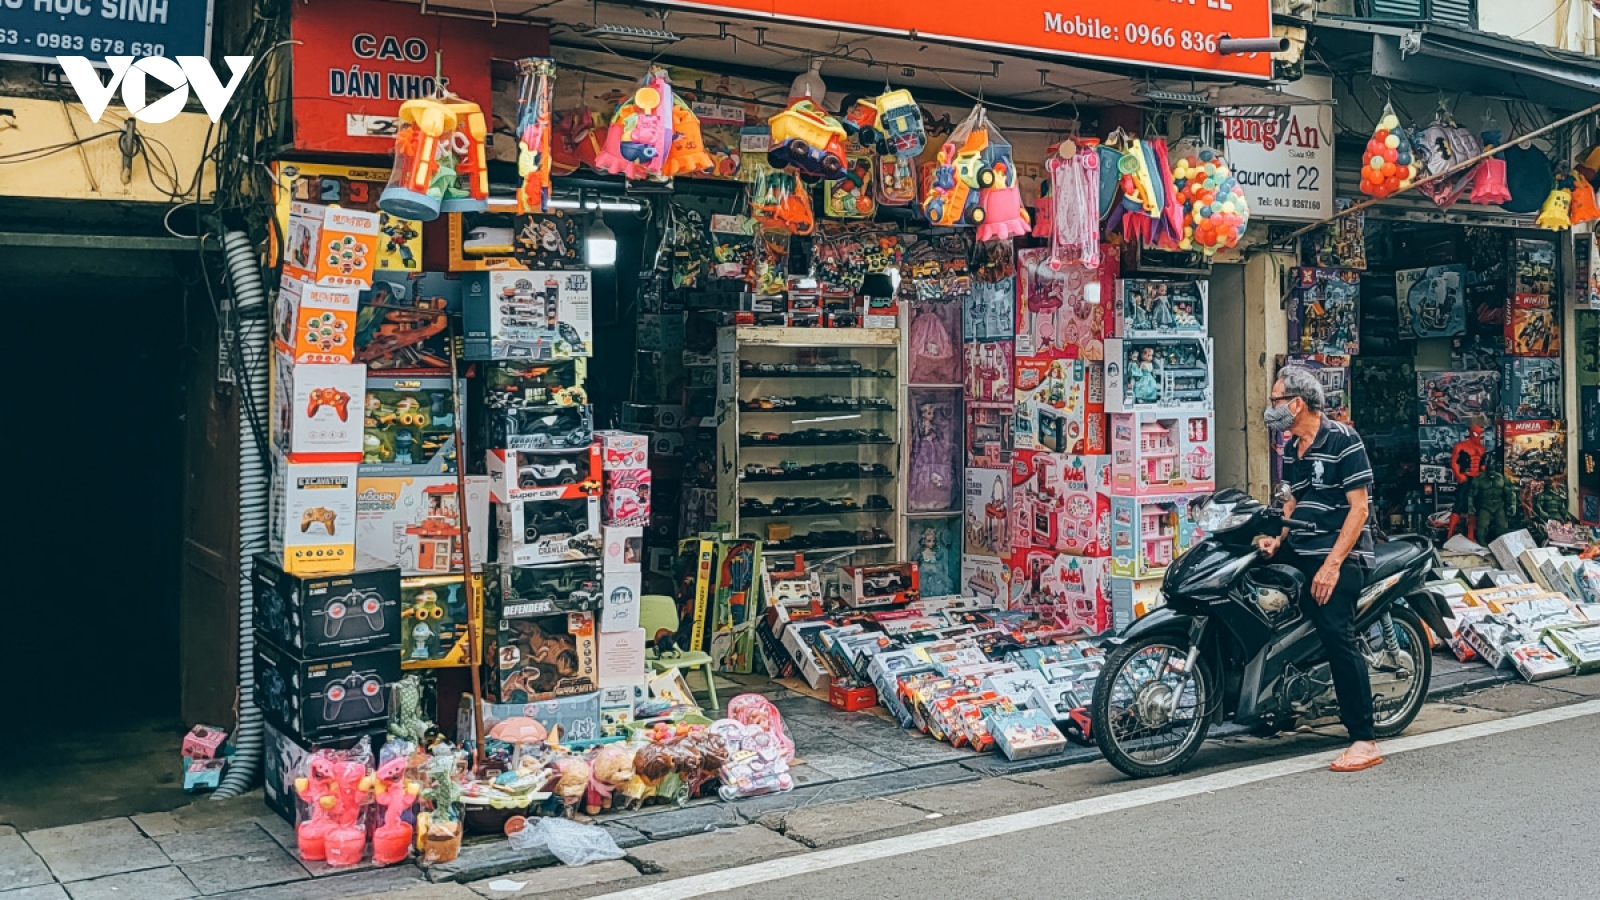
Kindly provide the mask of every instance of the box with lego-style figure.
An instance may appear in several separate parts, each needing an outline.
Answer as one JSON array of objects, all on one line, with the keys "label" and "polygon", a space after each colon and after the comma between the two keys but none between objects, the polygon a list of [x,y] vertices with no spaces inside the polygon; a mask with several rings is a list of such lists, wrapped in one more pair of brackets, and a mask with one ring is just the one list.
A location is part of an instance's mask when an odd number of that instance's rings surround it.
[{"label": "box with lego-style figure", "polygon": [[361,461],[363,475],[441,475],[454,473],[457,462],[456,443],[456,410],[450,377],[383,374],[366,378]]},{"label": "box with lego-style figure", "polygon": [[1111,449],[1111,492],[1123,495],[1209,490],[1215,488],[1215,457],[1212,414],[1208,412],[1173,412],[1114,413],[1110,415]]},{"label": "box with lego-style figure", "polygon": [[1013,546],[1050,549],[1080,556],[1109,556],[1109,468],[1105,457],[1055,454],[1039,451],[1017,451],[1011,460],[1012,490]]},{"label": "box with lego-style figure", "polygon": [[586,270],[496,271],[473,273],[464,278],[463,304],[466,358],[482,360],[520,359],[546,360],[592,356],[592,274]]},{"label": "box with lego-style figure", "polygon": [[1112,498],[1111,526],[1112,546],[1111,572],[1115,575],[1133,578],[1153,577],[1165,571],[1166,567],[1204,535],[1196,519],[1207,492],[1158,494],[1135,497],[1117,495]]},{"label": "box with lego-style figure", "polygon": [[274,341],[279,352],[288,354],[295,363],[339,364],[352,362],[355,356],[358,330],[358,298],[362,292],[356,287],[324,286],[296,278],[286,277],[281,279],[275,303],[274,326]]},{"label": "box with lego-style figure", "polygon": [[1110,309],[1114,317],[1111,335],[1121,338],[1178,336],[1207,336],[1209,281],[1137,279],[1119,279],[1116,283],[1116,295]]},{"label": "box with lego-style figure", "polygon": [[370,287],[378,256],[379,213],[303,202],[292,202],[284,244],[283,275],[321,285],[365,288]]},{"label": "box with lego-style figure", "polygon": [[492,449],[485,452],[492,502],[503,503],[518,500],[541,500],[574,499],[597,495],[602,487],[601,455],[597,444],[565,452],[529,452],[513,450]]},{"label": "box with lego-style figure", "polygon": [[1500,372],[1481,370],[1477,371],[1421,371],[1417,373],[1418,389],[1418,425],[1469,425],[1492,426],[1499,410]]},{"label": "box with lego-style figure", "polygon": [[295,364],[288,353],[274,353],[275,369],[270,389],[272,411],[271,436],[274,447],[294,462],[328,463],[355,462],[361,458],[362,424],[364,417],[366,368],[358,364]]},{"label": "box with lego-style figure", "polygon": [[1043,450],[1057,453],[1099,454],[1106,452],[1105,414],[1105,362],[1079,359],[1049,359],[1025,358],[1015,362],[1014,450]]},{"label": "box with lego-style figure", "polygon": [[1212,342],[1210,338],[1198,337],[1171,338],[1151,337],[1147,338],[1111,338],[1106,341],[1105,382],[1105,410],[1110,413],[1166,409],[1210,410],[1213,404]]},{"label": "box with lego-style figure", "polygon": [[[461,575],[405,577],[401,582],[400,627],[402,668],[407,670],[464,666],[475,664],[468,644],[481,645],[481,631],[476,642],[468,641],[468,597]],[[484,577],[475,573],[472,578],[473,589],[477,596],[478,608],[482,610]]]},{"label": "box with lego-style figure", "polygon": [[1550,358],[1516,357],[1502,360],[1500,391],[1500,413],[1504,420],[1562,419],[1564,395],[1561,360]]},{"label": "box with lego-style figure", "polygon": [[600,558],[603,550],[600,522],[600,499],[591,496],[570,500],[512,501],[495,505],[499,538],[498,562],[522,566]]},{"label": "box with lego-style figure", "polygon": [[[463,553],[462,516],[456,476],[372,477],[363,475],[359,480],[356,501],[356,556],[363,567],[399,566],[405,576],[461,572]],[[485,476],[470,476],[466,479],[468,499],[466,521],[474,571],[482,568],[491,542],[488,526],[488,482]]]},{"label": "box with lego-style figure", "polygon": [[[356,569],[357,501],[357,466],[353,463],[293,463],[274,453],[269,532],[271,552],[281,555],[283,570],[298,575],[345,573]],[[380,560],[367,568],[384,568],[388,564]]]},{"label": "box with lego-style figure", "polygon": [[1500,426],[1505,474],[1519,483],[1530,482],[1546,482],[1566,478],[1567,468],[1565,435],[1561,428],[1561,422],[1554,420],[1529,420],[1525,421],[1502,421]]},{"label": "box with lego-style figure", "polygon": [[332,575],[296,575],[285,571],[280,562],[267,555],[256,556],[252,568],[254,623],[257,635],[302,658],[319,658],[399,645],[400,641],[400,621],[401,579],[397,567]]},{"label": "box with lego-style figure", "polygon": [[366,364],[372,372],[425,374],[449,371],[448,314],[460,314],[462,290],[461,276],[439,272],[380,271],[374,273],[372,287],[360,292],[354,327],[355,361]]}]

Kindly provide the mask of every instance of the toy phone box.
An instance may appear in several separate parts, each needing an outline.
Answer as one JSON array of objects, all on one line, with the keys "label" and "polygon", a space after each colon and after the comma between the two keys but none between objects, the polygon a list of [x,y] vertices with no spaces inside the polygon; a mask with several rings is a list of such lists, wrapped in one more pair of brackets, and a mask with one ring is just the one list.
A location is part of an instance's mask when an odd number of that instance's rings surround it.
[{"label": "toy phone box", "polygon": [[[354,463],[291,463],[275,453],[269,532],[271,549],[274,554],[281,554],[283,570],[298,575],[341,573],[356,569],[357,467]],[[364,568],[384,568],[387,564],[381,560]]]},{"label": "toy phone box", "polygon": [[[467,593],[460,575],[407,577],[401,580],[400,627],[402,668],[407,670],[465,666],[473,663],[469,648]],[[483,602],[483,576],[475,574],[472,580],[480,610]]]},{"label": "toy phone box", "polygon": [[263,798],[267,806],[292,826],[296,824],[298,797],[294,788],[295,779],[302,773],[309,755],[318,750],[348,750],[357,746],[363,738],[367,739],[372,752],[375,756],[386,738],[386,722],[365,733],[308,742],[289,734],[270,723],[263,724]]},{"label": "toy phone box", "polygon": [[600,610],[604,604],[604,581],[598,563],[590,561],[551,565],[515,566],[499,563],[490,564],[485,568],[484,581],[489,600],[504,618],[524,618],[562,613]]},{"label": "toy phone box", "polygon": [[362,475],[408,475],[419,476],[453,474],[457,462],[456,443],[456,411],[450,377],[398,376],[385,374],[367,377],[365,385],[364,433],[362,439]]},{"label": "toy phone box", "polygon": [[463,304],[466,358],[482,360],[520,359],[545,360],[592,356],[592,274],[586,270],[502,271],[478,273],[466,277]]},{"label": "toy phone box", "polygon": [[[404,576],[443,574],[462,571],[462,519],[456,477],[435,475],[414,477],[364,476],[359,479],[356,503],[356,557],[363,568],[399,566]],[[470,476],[466,480],[468,497],[467,510],[473,569],[480,569],[487,558],[490,544],[488,482],[485,476]]]},{"label": "toy phone box", "polygon": [[486,663],[485,691],[494,703],[528,703],[576,694],[591,694],[598,689],[598,678],[595,615],[591,612],[559,613],[552,615],[521,617],[506,616],[491,598],[486,619],[494,636],[493,655]]},{"label": "toy phone box", "polygon": [[379,271],[374,273],[372,288],[360,292],[354,325],[355,361],[365,363],[372,372],[421,373],[449,371],[448,314],[460,314],[462,283],[458,276],[437,272]]},{"label": "toy phone box", "polygon": [[294,362],[332,364],[353,362],[355,356],[359,330],[358,298],[364,295],[358,287],[322,286],[296,278],[281,278],[276,300],[274,323],[274,340],[278,350],[289,355]]},{"label": "toy phone box", "polygon": [[599,491],[602,484],[601,455],[597,444],[560,452],[536,452],[494,449],[485,452],[491,500],[497,504],[519,500],[572,500],[591,496]]},{"label": "toy phone box", "polygon": [[254,622],[259,636],[302,658],[320,658],[400,645],[400,602],[402,593],[399,570],[391,568],[337,575],[303,576],[286,573],[277,561],[263,554],[253,560]]},{"label": "toy phone box", "polygon": [[388,718],[388,686],[400,677],[400,655],[392,648],[368,651],[315,660],[303,660],[267,642],[256,643],[255,701],[267,720],[290,735],[305,740],[332,738],[384,727]]},{"label": "toy phone box", "polygon": [[366,384],[366,367],[358,364],[295,364],[287,353],[275,353],[275,370],[270,389],[273,417],[271,430],[274,447],[294,462],[331,463],[360,461]]},{"label": "toy phone box", "polygon": [[519,566],[574,561],[599,558],[603,550],[600,526],[600,503],[597,497],[590,496],[572,500],[512,501],[495,505],[499,561]]},{"label": "toy phone box", "polygon": [[371,285],[377,257],[379,226],[379,213],[295,201],[291,205],[286,236],[283,271],[286,276],[322,285],[366,288]]}]

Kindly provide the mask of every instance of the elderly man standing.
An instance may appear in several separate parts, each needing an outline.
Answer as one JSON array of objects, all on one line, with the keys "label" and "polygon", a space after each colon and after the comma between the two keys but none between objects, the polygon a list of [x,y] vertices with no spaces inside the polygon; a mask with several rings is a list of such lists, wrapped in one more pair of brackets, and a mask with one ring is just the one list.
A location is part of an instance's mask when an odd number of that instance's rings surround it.
[{"label": "elderly man standing", "polygon": [[1304,368],[1286,367],[1279,374],[1263,419],[1269,429],[1291,435],[1284,451],[1284,479],[1293,498],[1285,502],[1285,513],[1310,526],[1260,540],[1261,549],[1270,556],[1284,550],[1284,562],[1300,570],[1308,578],[1309,594],[1300,601],[1325,647],[1343,722],[1353,743],[1332,765],[1333,771],[1350,772],[1367,769],[1384,761],[1375,742],[1373,700],[1367,663],[1354,632],[1356,604],[1374,561],[1374,546],[1369,524],[1369,490],[1374,478],[1364,443],[1353,428],[1324,415],[1325,397],[1319,380]]}]

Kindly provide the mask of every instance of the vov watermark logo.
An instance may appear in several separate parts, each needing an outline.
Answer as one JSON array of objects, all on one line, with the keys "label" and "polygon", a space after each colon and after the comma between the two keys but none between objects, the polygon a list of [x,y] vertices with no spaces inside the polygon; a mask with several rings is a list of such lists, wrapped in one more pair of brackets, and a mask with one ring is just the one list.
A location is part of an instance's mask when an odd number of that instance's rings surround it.
[{"label": "vov watermark logo", "polygon": [[[93,122],[99,122],[107,106],[120,86],[123,104],[137,121],[148,125],[170,121],[186,107],[191,87],[213,123],[219,121],[224,109],[241,82],[254,58],[249,56],[228,56],[224,58],[231,72],[231,79],[225,86],[204,56],[180,56],[175,60],[164,57],[107,56],[104,61],[111,71],[109,81],[102,81],[93,63],[84,56],[58,56],[57,60]],[[147,78],[153,78],[171,89],[165,96],[147,103]]]}]

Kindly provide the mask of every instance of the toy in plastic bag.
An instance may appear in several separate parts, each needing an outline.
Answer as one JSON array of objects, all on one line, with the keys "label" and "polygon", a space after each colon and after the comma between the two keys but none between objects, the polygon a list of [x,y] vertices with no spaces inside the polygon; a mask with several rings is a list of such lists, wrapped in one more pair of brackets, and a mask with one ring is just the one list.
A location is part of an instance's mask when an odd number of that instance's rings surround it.
[{"label": "toy in plastic bag", "polygon": [[653,67],[646,75],[638,88],[621,103],[613,116],[603,145],[595,164],[598,169],[634,180],[642,180],[652,175],[661,175],[671,147],[673,132],[673,91],[664,70]]},{"label": "toy in plastic bag", "polygon": [[672,109],[672,142],[666,160],[662,167],[661,175],[670,176],[711,172],[715,167],[715,163],[705,146],[699,119],[690,106],[679,96],[674,93]]},{"label": "toy in plastic bag", "polygon": [[879,205],[893,207],[908,206],[917,200],[917,176],[914,161],[894,154],[882,154],[877,158],[875,183],[876,198]]},{"label": "toy in plastic bag", "polygon": [[438,217],[447,188],[454,185],[456,178],[454,155],[446,152],[447,136],[453,136],[457,126],[456,112],[450,105],[431,98],[416,98],[400,104],[390,179],[378,201],[379,208],[393,217],[418,221],[430,221]]},{"label": "toy in plastic bag", "polygon": [[781,751],[786,762],[792,761],[795,754],[795,745],[786,731],[781,712],[765,695],[751,693],[738,695],[730,700],[726,708],[728,717],[742,724],[764,728],[772,734],[774,741]]},{"label": "toy in plastic bag", "polygon": [[909,91],[903,89],[888,92],[875,99],[878,115],[877,129],[881,136],[881,142],[895,155],[903,159],[910,160],[920,156],[926,144],[926,134],[920,110]]},{"label": "toy in plastic bag", "polygon": [[871,156],[867,154],[849,154],[845,172],[838,180],[823,181],[824,215],[834,218],[848,219],[870,217],[876,209],[872,187],[873,177],[873,165]]},{"label": "toy in plastic bag", "polygon": [[486,118],[478,104],[452,96],[447,98],[449,107],[455,116],[456,126],[443,143],[442,152],[454,174],[454,180],[446,184],[440,207],[441,212],[482,212],[488,209],[487,199],[489,190],[486,143],[488,131]]},{"label": "toy in plastic bag", "polygon": [[974,108],[939,149],[927,179],[922,206],[925,217],[934,226],[979,225],[985,220],[986,212],[979,202],[979,189],[994,184],[994,171],[985,163],[983,155],[988,148],[988,138],[982,106]]},{"label": "toy in plastic bag", "polygon": [[[1469,201],[1475,204],[1496,205],[1509,201],[1511,196],[1507,182],[1506,163],[1503,157],[1497,154],[1481,161],[1477,166]],[[1485,149],[1492,149],[1502,142],[1502,133],[1497,130],[1485,130],[1481,135]]]},{"label": "toy in plastic bag", "polygon": [[[364,787],[380,810],[379,822],[373,834],[373,863],[380,866],[391,865],[408,859],[414,838],[411,813],[422,790],[421,783],[405,779],[409,761],[407,752],[397,752],[391,755],[391,748],[387,743],[384,748],[386,759],[367,779]],[[390,742],[405,745],[403,741]]]},{"label": "toy in plastic bag", "polygon": [[535,817],[522,820],[522,828],[512,831],[508,825],[508,840],[513,848],[522,851],[546,849],[565,865],[578,866],[600,861],[620,859],[626,854],[616,843],[610,832],[599,826],[582,824],[562,818]]},{"label": "toy in plastic bag", "polygon": [[815,223],[809,192],[792,172],[774,170],[760,163],[751,161],[754,154],[746,154],[745,159],[752,169],[752,178],[747,189],[751,217],[760,222],[764,229],[780,231],[805,237],[814,231]]},{"label": "toy in plastic bag", "polygon": [[1569,217],[1572,224],[1576,225],[1600,219],[1600,205],[1597,201],[1594,187],[1581,171],[1575,169],[1571,172],[1572,184]]},{"label": "toy in plastic bag", "polygon": [[[980,241],[996,241],[1029,235],[1031,225],[1017,183],[1017,175],[1010,145],[995,126],[985,121],[987,146],[980,158],[983,167],[978,170],[980,184],[979,201],[984,213],[984,221],[979,224],[976,237]],[[988,185],[982,186],[985,168],[990,174]]]},{"label": "toy in plastic bag", "polygon": [[1092,148],[1080,149],[1074,141],[1063,141],[1046,162],[1048,190],[1041,194],[1039,222],[1049,224],[1043,235],[1035,234],[1050,239],[1048,263],[1054,270],[1070,264],[1094,268],[1100,265],[1099,191],[1100,179],[1098,154]]},{"label": "toy in plastic bag", "polygon": [[519,85],[516,132],[518,173],[522,181],[517,191],[518,213],[548,212],[551,188],[552,156],[552,111],[555,65],[553,60],[545,58],[527,58],[518,61]]},{"label": "toy in plastic bag", "polygon": [[[1461,162],[1482,153],[1483,146],[1477,137],[1453,121],[1441,106],[1432,124],[1413,135],[1413,154],[1416,165],[1416,177],[1425,178],[1449,172]],[[1419,187],[1418,191],[1426,196],[1442,209],[1448,208],[1470,189],[1478,171],[1476,167],[1463,169]]]},{"label": "toy in plastic bag", "polygon": [[423,787],[420,797],[424,808],[417,818],[418,835],[422,843],[424,864],[430,865],[454,860],[459,854],[463,832],[464,809],[460,779],[467,770],[467,755],[448,744],[441,744],[433,748],[432,755],[423,766]]},{"label": "toy in plastic bag", "polygon": [[1222,155],[1210,149],[1203,149],[1193,155],[1185,156],[1173,169],[1174,183],[1182,198],[1183,204],[1184,235],[1179,244],[1181,249],[1198,248],[1211,257],[1217,250],[1236,246],[1248,225],[1249,209],[1245,194]]},{"label": "toy in plastic bag", "polygon": [[327,862],[332,868],[357,865],[364,856],[366,841],[364,810],[368,794],[367,779],[371,757],[369,745],[364,738],[355,749],[347,750],[318,750],[308,756],[301,774],[294,781],[295,790],[302,802],[296,830],[297,845],[302,859]]},{"label": "toy in plastic bag", "polygon": [[708,729],[723,741],[727,748],[727,758],[719,773],[722,783],[719,794],[726,801],[793,789],[794,783],[783,748],[776,741],[773,733],[760,725],[742,723],[732,719],[721,719],[711,724]]},{"label": "toy in plastic bag", "polygon": [[1387,103],[1376,129],[1366,146],[1360,188],[1367,195],[1380,198],[1387,197],[1403,189],[1409,188],[1416,173],[1412,152],[1413,144],[1406,129],[1402,128],[1391,106]]}]

